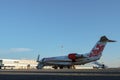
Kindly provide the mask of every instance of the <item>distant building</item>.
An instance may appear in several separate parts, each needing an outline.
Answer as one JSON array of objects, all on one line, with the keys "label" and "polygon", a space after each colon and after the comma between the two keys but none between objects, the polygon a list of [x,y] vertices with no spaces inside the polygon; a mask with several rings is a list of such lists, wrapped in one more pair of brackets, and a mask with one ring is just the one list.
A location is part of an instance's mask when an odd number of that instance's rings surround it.
[{"label": "distant building", "polygon": [[36,69],[37,63],[35,60],[22,60],[8,59],[1,59],[0,62],[0,69]]},{"label": "distant building", "polygon": [[89,66],[83,65],[75,65],[75,69],[93,69],[93,66]]}]

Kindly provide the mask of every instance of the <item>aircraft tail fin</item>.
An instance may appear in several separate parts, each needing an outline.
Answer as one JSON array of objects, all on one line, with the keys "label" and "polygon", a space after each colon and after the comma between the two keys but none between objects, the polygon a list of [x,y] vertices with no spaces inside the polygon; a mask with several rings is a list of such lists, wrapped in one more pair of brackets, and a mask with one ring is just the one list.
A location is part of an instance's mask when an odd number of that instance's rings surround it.
[{"label": "aircraft tail fin", "polygon": [[100,56],[97,58],[100,58],[103,51],[105,47],[107,42],[117,42],[114,40],[109,40],[106,36],[102,36],[98,42],[96,44],[91,51],[89,55],[91,57]]}]

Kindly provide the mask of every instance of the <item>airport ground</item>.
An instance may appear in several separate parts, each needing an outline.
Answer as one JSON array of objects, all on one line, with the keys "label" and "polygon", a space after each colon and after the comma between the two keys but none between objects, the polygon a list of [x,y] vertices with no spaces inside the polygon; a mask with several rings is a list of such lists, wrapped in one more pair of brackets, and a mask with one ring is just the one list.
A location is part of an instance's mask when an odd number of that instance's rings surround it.
[{"label": "airport ground", "polygon": [[0,70],[0,80],[120,80],[120,69],[64,69],[60,70],[60,69],[58,70]]}]

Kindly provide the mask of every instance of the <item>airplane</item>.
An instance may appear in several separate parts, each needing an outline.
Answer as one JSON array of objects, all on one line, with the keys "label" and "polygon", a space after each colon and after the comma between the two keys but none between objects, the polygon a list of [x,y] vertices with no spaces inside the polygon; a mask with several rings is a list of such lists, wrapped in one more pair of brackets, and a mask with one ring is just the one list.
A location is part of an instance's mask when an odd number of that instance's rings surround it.
[{"label": "airplane", "polygon": [[52,66],[52,68],[56,69],[60,68],[59,69],[67,68],[69,69],[73,69],[75,68],[74,65],[83,65],[90,62],[96,61],[100,59],[102,55],[102,53],[105,47],[107,42],[117,42],[114,40],[109,40],[106,36],[102,36],[100,39],[92,49],[89,53],[82,54],[72,53],[67,54],[69,55],[63,56],[54,57],[42,58],[43,59],[39,60],[40,55],[39,54],[37,60],[38,64],[36,68],[39,69],[43,69],[44,66]]}]

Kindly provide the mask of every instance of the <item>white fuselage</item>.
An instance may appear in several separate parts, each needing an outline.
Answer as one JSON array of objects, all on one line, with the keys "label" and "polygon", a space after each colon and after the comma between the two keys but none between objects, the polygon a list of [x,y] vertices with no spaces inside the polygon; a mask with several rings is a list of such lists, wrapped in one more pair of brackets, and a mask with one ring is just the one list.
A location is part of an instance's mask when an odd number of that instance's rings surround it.
[{"label": "white fuselage", "polygon": [[100,56],[93,57],[89,57],[89,56],[85,58],[79,58],[75,60],[77,61],[73,62],[70,58],[69,60],[68,56],[61,56],[57,57],[43,58],[42,60],[44,63],[44,65],[61,65],[65,66],[70,65],[82,65],[86,63],[87,63],[98,60]]}]

